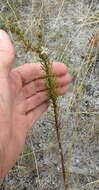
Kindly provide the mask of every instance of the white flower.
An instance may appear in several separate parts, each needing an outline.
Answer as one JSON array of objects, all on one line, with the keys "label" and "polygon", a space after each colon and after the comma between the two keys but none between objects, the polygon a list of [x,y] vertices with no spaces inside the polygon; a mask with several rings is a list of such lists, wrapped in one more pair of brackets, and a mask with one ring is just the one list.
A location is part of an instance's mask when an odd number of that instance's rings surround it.
[{"label": "white flower", "polygon": [[41,47],[42,51],[41,54],[44,54],[48,55],[48,48],[47,48],[43,46]]}]

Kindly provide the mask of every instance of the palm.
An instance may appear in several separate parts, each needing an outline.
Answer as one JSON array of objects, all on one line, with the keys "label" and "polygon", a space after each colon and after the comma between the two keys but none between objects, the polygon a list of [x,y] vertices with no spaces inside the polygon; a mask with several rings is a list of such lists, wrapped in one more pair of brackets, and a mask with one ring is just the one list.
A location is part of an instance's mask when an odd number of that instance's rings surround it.
[{"label": "palm", "polygon": [[[11,111],[13,111],[12,115],[13,127],[12,125],[13,129],[13,132],[18,139],[18,142],[22,143],[23,145],[25,138],[28,127],[28,119],[26,114],[25,105],[26,104],[25,101],[25,94],[23,92],[22,81],[21,77],[19,73],[15,72],[12,71],[10,75],[10,84],[9,82],[11,93],[11,97],[13,105],[13,110]],[[22,142],[23,140],[23,144]]]},{"label": "palm", "polygon": [[[14,133],[17,133],[17,137],[21,139],[22,141],[22,136],[26,137],[25,136],[27,132],[28,128],[30,128],[35,121],[39,118],[42,113],[43,112],[47,109],[48,105],[47,99],[48,101],[46,90],[42,92],[41,92],[44,88],[44,83],[42,82],[43,80],[38,78],[38,79],[33,78],[32,81],[29,82],[25,84],[20,71],[24,71],[24,68],[30,66],[28,65],[23,65],[17,69],[13,69],[10,74],[9,78],[10,78],[9,82],[11,93],[11,97],[13,105],[13,114],[12,112],[13,118],[13,127]],[[40,65],[39,65],[35,67],[40,71]],[[39,89],[38,90],[38,92],[35,92],[35,89]],[[27,79],[29,78],[27,77],[26,77]],[[16,129],[17,126],[17,131]],[[41,86],[40,84],[41,82]],[[34,87],[35,85],[35,88]],[[25,135],[22,135],[23,134]]]}]

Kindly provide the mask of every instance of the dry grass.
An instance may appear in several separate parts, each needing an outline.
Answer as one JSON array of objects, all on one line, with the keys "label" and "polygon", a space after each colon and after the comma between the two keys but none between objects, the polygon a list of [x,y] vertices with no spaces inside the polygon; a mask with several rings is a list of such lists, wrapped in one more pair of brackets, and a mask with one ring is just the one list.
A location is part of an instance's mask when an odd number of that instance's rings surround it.
[{"label": "dry grass", "polygon": [[[15,25],[23,31],[25,39],[30,41],[31,43],[36,44],[37,42],[36,33],[38,30],[38,26],[42,21],[46,44],[48,48],[51,60],[56,60],[61,61],[68,65],[70,71],[73,77],[73,81],[69,92],[66,97],[60,99],[61,113],[62,113],[60,119],[62,124],[61,129],[61,139],[63,143],[63,147],[65,160],[65,164],[69,182],[70,188],[69,190],[75,189],[86,190],[86,189],[91,190],[98,189],[99,185],[99,182],[96,167],[98,168],[97,160],[99,152],[97,154],[97,145],[99,142],[98,136],[99,132],[98,128],[99,120],[99,110],[98,104],[96,107],[96,99],[98,103],[98,99],[99,95],[97,86],[98,82],[97,69],[97,64],[99,59],[97,53],[97,47],[95,47],[88,45],[88,38],[98,30],[99,18],[99,12],[96,8],[97,2],[92,0],[89,4],[83,1],[61,0],[56,0],[52,1],[48,0],[34,0],[24,1],[20,0],[16,1],[6,0],[1,3],[0,26],[8,31],[15,45],[17,52],[16,62],[18,65],[22,62],[38,61],[39,57],[37,54],[28,52],[26,54],[22,47],[22,43],[17,39],[16,35],[11,32],[8,21],[11,19],[11,26]],[[63,186],[61,180],[61,173],[60,164],[58,156],[58,147],[56,146],[56,139],[52,136],[55,132],[53,128],[54,123],[51,111],[49,111],[34,127],[29,133],[25,148],[17,164],[10,173],[3,183],[5,190],[24,189],[26,185],[26,189],[56,190],[62,190]],[[27,182],[29,175],[30,181]],[[11,183],[11,178],[14,181]],[[19,179],[19,184],[16,183]],[[22,183],[24,179],[25,184]],[[95,165],[93,169],[93,164]],[[16,180],[12,178],[16,178]]]}]

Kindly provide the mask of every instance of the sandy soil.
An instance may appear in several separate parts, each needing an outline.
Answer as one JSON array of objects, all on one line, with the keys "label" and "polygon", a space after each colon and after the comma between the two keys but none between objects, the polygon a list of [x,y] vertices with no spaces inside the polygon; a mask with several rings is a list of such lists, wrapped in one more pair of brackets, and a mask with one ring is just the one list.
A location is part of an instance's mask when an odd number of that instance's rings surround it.
[{"label": "sandy soil", "polygon": [[[49,0],[28,0],[30,1],[22,0],[8,1],[0,0],[0,13],[4,18],[17,17],[19,23],[19,27],[21,27],[25,33],[26,38],[30,39],[34,43],[36,43],[36,36],[35,34],[38,28],[38,25],[42,20],[46,45],[47,45],[51,60],[61,61],[65,63],[68,67],[73,79],[70,89],[66,96],[59,98],[61,127],[60,125],[61,140],[64,152],[65,165],[68,176],[69,190],[99,190],[99,57],[96,47],[92,49],[88,45],[88,38],[99,29],[99,0]],[[1,184],[0,189],[9,190],[64,190],[63,181],[61,174],[61,167],[59,155],[52,111],[50,107],[47,113],[45,113],[42,117],[33,127],[29,133],[25,147],[22,154],[16,164],[16,165]],[[36,54],[26,53],[22,47],[22,43],[16,40],[16,36],[14,35],[8,30],[9,33],[16,47],[16,58],[15,65],[19,65],[28,62],[37,62],[39,59]],[[5,27],[2,21],[0,21],[0,26],[5,29]]]}]

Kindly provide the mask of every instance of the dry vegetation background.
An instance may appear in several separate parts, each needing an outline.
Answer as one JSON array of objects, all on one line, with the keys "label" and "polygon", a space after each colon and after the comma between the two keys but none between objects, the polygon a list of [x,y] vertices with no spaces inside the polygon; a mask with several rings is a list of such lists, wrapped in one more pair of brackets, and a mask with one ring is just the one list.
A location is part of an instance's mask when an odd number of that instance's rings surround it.
[{"label": "dry vegetation background", "polygon": [[[23,30],[25,38],[30,40],[34,44],[37,42],[36,33],[40,24],[42,23],[42,27],[47,47],[52,61],[62,61],[67,65],[72,76],[73,80],[67,95],[59,98],[60,110],[60,118],[61,124],[60,129],[62,145],[63,147],[66,171],[70,188],[68,190],[99,190],[99,49],[88,45],[88,38],[90,38],[92,34],[99,31],[99,0],[0,0],[0,28],[7,30],[16,48],[16,56],[15,65],[25,64],[27,62],[35,62],[39,61],[39,57],[35,53],[25,52],[21,41],[17,39],[16,35],[11,32],[7,24],[7,19],[12,19],[12,25],[14,24]],[[53,115],[50,107],[47,113],[44,114],[40,120],[36,122],[32,129],[29,133],[27,139],[23,152],[16,164],[1,184],[0,186],[0,190],[64,190],[63,181],[61,174],[61,166],[57,143],[56,134],[54,126]]]}]

